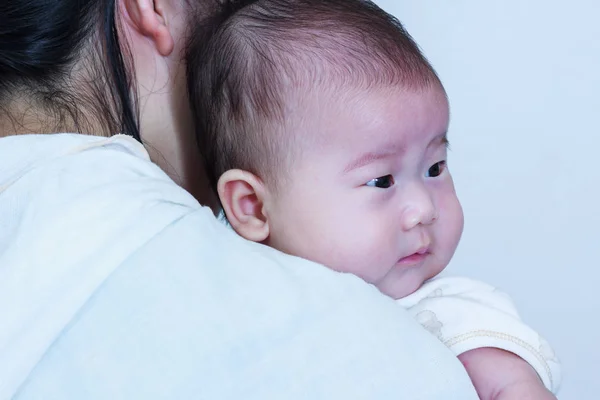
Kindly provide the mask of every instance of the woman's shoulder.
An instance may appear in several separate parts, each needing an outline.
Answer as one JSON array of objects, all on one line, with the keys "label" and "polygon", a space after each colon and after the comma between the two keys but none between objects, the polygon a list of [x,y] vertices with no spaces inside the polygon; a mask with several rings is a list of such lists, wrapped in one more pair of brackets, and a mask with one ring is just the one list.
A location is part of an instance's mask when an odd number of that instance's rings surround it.
[{"label": "woman's shoulder", "polygon": [[[150,161],[143,147],[132,139],[121,135],[108,138],[64,134],[60,135],[24,135],[0,140],[0,219],[4,222],[0,227],[0,261],[25,254],[8,251],[19,245],[29,248],[29,253],[48,257],[55,253],[58,258],[73,258],[76,252],[88,252],[98,250],[114,237],[139,237],[142,241],[183,214],[201,208],[195,199],[171,180],[163,171]],[[43,249],[35,249],[35,243],[46,243]],[[64,243],[68,243],[72,250],[62,252]]]},{"label": "woman's shoulder", "polygon": [[[142,146],[127,137],[98,138],[89,136],[62,134],[58,135],[27,135],[2,138],[0,142],[0,308],[2,331],[0,338],[0,375],[3,379],[0,389],[8,388],[38,359],[106,278],[120,267],[139,248],[167,226],[183,216],[201,208],[192,196],[179,187],[151,162]],[[13,363],[20,359],[20,366]]]},{"label": "woman's shoulder", "polygon": [[[159,167],[152,163],[143,145],[126,135],[117,135],[107,138],[77,134],[45,134],[43,135],[23,135],[0,138],[0,193],[33,198],[42,196],[47,200],[59,200],[64,197],[71,197],[103,189],[102,198],[109,197],[111,189],[118,198],[121,190],[125,189],[125,182],[130,183],[132,187],[143,185],[161,185],[172,189],[161,193],[165,198],[177,194],[190,207],[199,207],[196,201],[165,174]],[[134,202],[137,198],[129,196]]]},{"label": "woman's shoulder", "polygon": [[[0,191],[5,191],[11,185],[27,175],[43,176],[46,169],[49,173],[54,168],[60,168],[62,174],[76,173],[87,165],[113,157],[115,153],[128,154],[129,165],[149,163],[149,156],[142,145],[130,137],[123,135],[116,135],[108,138],[78,134],[64,134],[35,134],[10,136],[0,138]],[[89,174],[88,185],[94,185],[96,176],[98,172],[108,173],[115,172],[117,167],[108,161],[100,172],[97,168],[93,171],[81,171]]]},{"label": "woman's shoulder", "polygon": [[117,392],[124,398],[159,398],[162,394],[171,398],[322,399],[332,398],[389,399],[396,397],[463,400],[476,398],[467,376],[459,362],[433,337],[419,327],[402,308],[356,277],[337,273],[320,266],[241,239],[217,221],[208,210],[202,209],[186,215],[161,231],[123,262],[118,270],[107,277],[52,345],[37,364],[21,391],[23,398],[34,398],[40,395],[59,398],[113,398]]}]

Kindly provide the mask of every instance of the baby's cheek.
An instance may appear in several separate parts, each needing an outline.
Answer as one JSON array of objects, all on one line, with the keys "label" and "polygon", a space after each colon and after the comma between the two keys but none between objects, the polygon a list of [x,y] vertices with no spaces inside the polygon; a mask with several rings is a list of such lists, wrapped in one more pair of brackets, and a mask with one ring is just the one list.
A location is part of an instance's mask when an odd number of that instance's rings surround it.
[{"label": "baby's cheek", "polygon": [[464,228],[464,216],[463,209],[457,197],[453,203],[453,214],[455,230],[455,239],[458,244]]},{"label": "baby's cheek", "polygon": [[310,218],[297,218],[295,229],[288,229],[286,237],[286,243],[292,254],[317,262],[337,271],[353,273],[355,268],[356,256],[362,253],[357,247],[363,242],[358,240],[357,229],[350,221],[338,218],[331,214],[316,212]]},{"label": "baby's cheek", "polygon": [[344,222],[340,222],[335,231],[329,229],[330,235],[328,241],[317,243],[320,262],[339,272],[344,272],[353,274],[371,283],[375,280],[377,275],[375,270],[379,262],[374,257],[372,242],[372,234],[363,227],[351,224],[349,220]]},{"label": "baby's cheek", "polygon": [[395,227],[395,223],[393,219],[386,219],[364,224],[362,229],[357,232],[359,240],[349,241],[350,246],[347,248],[348,260],[356,274],[368,282],[375,284],[383,279],[397,262],[399,258],[399,242],[403,239],[398,236],[398,231]]},{"label": "baby's cheek", "polygon": [[461,204],[456,196],[453,195],[445,197],[440,203],[439,218],[437,229],[439,230],[438,234],[448,251],[451,258],[461,238],[464,226],[464,216]]}]

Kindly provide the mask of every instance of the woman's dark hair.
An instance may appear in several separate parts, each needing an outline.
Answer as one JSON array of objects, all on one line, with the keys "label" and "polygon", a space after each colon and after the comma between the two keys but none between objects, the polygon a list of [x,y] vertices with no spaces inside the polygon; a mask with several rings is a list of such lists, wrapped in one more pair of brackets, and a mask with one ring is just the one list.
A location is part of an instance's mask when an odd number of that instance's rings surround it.
[{"label": "woman's dark hair", "polygon": [[[135,90],[131,90],[134,83],[133,69],[128,63],[131,57],[126,57],[127,48],[119,39],[115,0],[0,0],[0,117],[10,118],[13,123],[20,123],[7,112],[13,100],[23,97],[35,107],[42,107],[62,127],[66,121],[72,124],[81,132],[86,132],[86,118],[92,116],[101,122],[107,134],[121,133],[130,135],[140,141],[139,118]],[[86,117],[82,115],[82,110],[86,110]],[[77,62],[88,56],[84,62]],[[76,83],[83,87],[75,88]]]}]

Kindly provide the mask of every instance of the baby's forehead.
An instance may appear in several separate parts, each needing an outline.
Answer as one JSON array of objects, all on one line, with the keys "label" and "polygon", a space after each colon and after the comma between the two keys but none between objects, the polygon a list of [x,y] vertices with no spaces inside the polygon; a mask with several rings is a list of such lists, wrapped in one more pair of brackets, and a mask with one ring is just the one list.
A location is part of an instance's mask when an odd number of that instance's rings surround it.
[{"label": "baby's forehead", "polygon": [[387,149],[398,153],[415,142],[422,142],[447,130],[449,115],[448,105],[444,89],[439,85],[417,90],[401,88],[385,88],[366,90],[319,90],[305,97],[298,105],[297,132],[302,136],[304,144],[309,144],[316,150],[328,148],[345,149],[351,151],[372,148]]}]

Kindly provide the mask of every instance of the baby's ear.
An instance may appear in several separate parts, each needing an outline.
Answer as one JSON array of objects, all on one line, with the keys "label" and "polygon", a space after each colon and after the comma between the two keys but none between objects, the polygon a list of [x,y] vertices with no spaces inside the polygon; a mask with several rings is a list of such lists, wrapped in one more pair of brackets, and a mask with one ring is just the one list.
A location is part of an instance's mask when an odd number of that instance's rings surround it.
[{"label": "baby's ear", "polygon": [[227,170],[220,178],[217,187],[219,197],[223,206],[224,211],[230,224],[238,234],[248,240],[256,242],[264,242],[269,236],[269,226],[268,221],[263,211],[265,188],[261,180],[253,174],[249,172],[237,169]]}]

